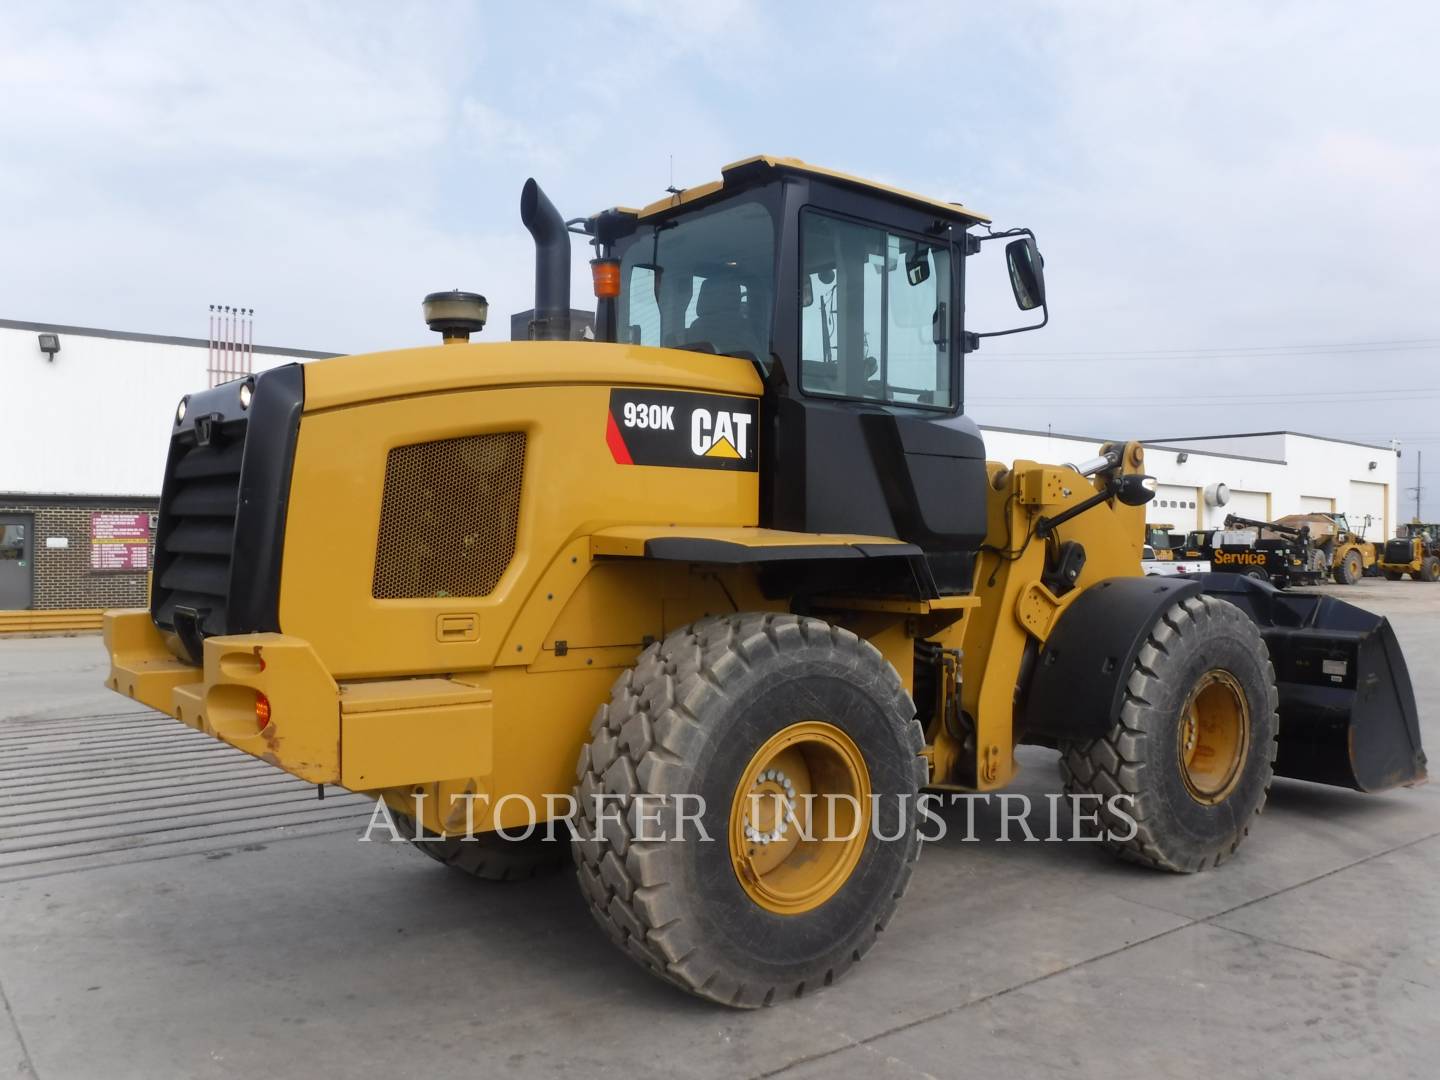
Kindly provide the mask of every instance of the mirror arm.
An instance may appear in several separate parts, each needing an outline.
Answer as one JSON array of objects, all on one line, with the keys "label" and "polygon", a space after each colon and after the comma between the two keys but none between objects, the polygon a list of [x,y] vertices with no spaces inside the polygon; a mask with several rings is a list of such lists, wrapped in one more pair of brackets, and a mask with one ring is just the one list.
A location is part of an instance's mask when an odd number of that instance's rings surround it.
[{"label": "mirror arm", "polygon": [[[1042,320],[1035,324],[1001,331],[983,332],[965,332],[965,352],[972,352],[979,349],[979,339],[1008,335],[1041,329],[1047,325],[1049,320],[1048,298],[1041,300]],[[1028,236],[1033,242],[1036,238],[1034,233],[1029,227],[1018,227],[1000,231],[991,231],[983,235],[966,234],[967,244],[966,254],[978,253],[982,244],[990,240],[1005,239],[1020,236]]]}]

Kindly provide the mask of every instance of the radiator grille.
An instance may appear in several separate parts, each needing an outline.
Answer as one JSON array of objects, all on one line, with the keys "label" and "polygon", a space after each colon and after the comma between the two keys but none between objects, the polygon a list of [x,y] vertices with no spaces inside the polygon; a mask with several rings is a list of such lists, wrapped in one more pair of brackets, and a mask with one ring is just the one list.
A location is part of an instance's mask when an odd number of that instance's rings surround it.
[{"label": "radiator grille", "polygon": [[507,432],[436,441],[394,448],[388,454],[372,594],[377,599],[487,596],[493,591],[514,556],[524,472],[526,437],[524,432]]},{"label": "radiator grille", "polygon": [[247,424],[242,420],[219,425],[210,446],[196,446],[194,433],[188,430],[175,437],[157,541],[154,569],[152,611],[157,625],[172,630],[177,605],[208,613],[201,624],[208,633],[226,632],[234,531]]},{"label": "radiator grille", "polygon": [[1414,556],[1414,549],[1411,539],[1391,539],[1385,544],[1384,561],[1393,564],[1406,564],[1411,562]]}]

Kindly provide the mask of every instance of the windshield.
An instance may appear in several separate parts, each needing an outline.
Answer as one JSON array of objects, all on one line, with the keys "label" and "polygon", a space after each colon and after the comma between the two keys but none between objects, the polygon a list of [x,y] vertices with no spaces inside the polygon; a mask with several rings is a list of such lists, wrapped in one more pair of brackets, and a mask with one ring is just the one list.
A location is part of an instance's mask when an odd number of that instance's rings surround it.
[{"label": "windshield", "polygon": [[758,201],[728,203],[713,210],[638,228],[623,253],[617,324],[619,340],[634,344],[692,349],[768,362],[771,317],[774,301],[775,228],[769,211]]}]

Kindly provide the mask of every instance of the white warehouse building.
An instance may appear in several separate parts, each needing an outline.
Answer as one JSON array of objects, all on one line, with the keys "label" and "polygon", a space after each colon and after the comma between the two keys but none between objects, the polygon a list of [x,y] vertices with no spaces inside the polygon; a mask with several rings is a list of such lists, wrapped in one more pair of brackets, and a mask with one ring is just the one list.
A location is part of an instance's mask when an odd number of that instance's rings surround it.
[{"label": "white warehouse building", "polygon": [[[182,395],[234,375],[236,356],[218,365],[209,340],[0,319],[0,427],[9,448],[0,462],[0,630],[97,625],[99,609],[143,603],[154,522],[174,409]],[[1180,531],[1220,525],[1228,513],[1266,520],[1301,511],[1344,511],[1357,526],[1368,516],[1370,539],[1388,538],[1396,527],[1397,450],[1290,432],[1269,432],[1170,439],[1147,447],[1148,468],[1160,484],[1146,520]],[[987,426],[983,429],[989,458],[1002,461],[1078,462],[1094,456],[1102,439]],[[238,370],[254,370],[336,354],[256,345],[238,359]],[[66,615],[68,621],[45,621],[44,614]]]},{"label": "white warehouse building", "polygon": [[[1147,522],[1171,525],[1176,532],[1221,526],[1228,514],[1270,521],[1293,513],[1344,512],[1357,530],[1369,519],[1365,535],[1370,539],[1388,539],[1397,523],[1398,449],[1285,431],[1255,433],[1190,437],[1146,443],[1147,470],[1158,479],[1156,498],[1147,505]],[[988,456],[999,460],[1078,461],[1093,455],[1098,439],[987,426],[984,430]]]}]

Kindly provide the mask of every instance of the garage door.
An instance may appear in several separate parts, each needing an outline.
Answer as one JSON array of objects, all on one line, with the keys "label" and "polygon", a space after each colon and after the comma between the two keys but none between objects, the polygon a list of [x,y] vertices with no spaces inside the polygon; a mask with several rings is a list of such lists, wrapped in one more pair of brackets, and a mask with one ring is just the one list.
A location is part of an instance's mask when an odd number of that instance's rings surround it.
[{"label": "garage door", "polygon": [[1201,503],[1199,490],[1194,487],[1160,484],[1156,490],[1156,496],[1147,505],[1146,522],[1172,524],[1178,532],[1187,532],[1200,526],[1199,508]]},{"label": "garage door", "polygon": [[1335,512],[1334,499],[1329,497],[1307,496],[1302,495],[1300,499],[1300,512],[1305,514],[1314,513],[1330,513]]},{"label": "garage door", "polygon": [[1226,513],[1257,520],[1269,520],[1269,500],[1265,492],[1231,488],[1231,500],[1224,509]]},{"label": "garage door", "polygon": [[1346,514],[1353,528],[1358,530],[1363,526],[1366,514],[1371,517],[1371,524],[1366,528],[1365,537],[1371,540],[1382,540],[1391,537],[1391,524],[1388,520],[1387,485],[1373,482],[1351,481],[1349,485],[1349,498],[1347,504],[1341,508]]}]

